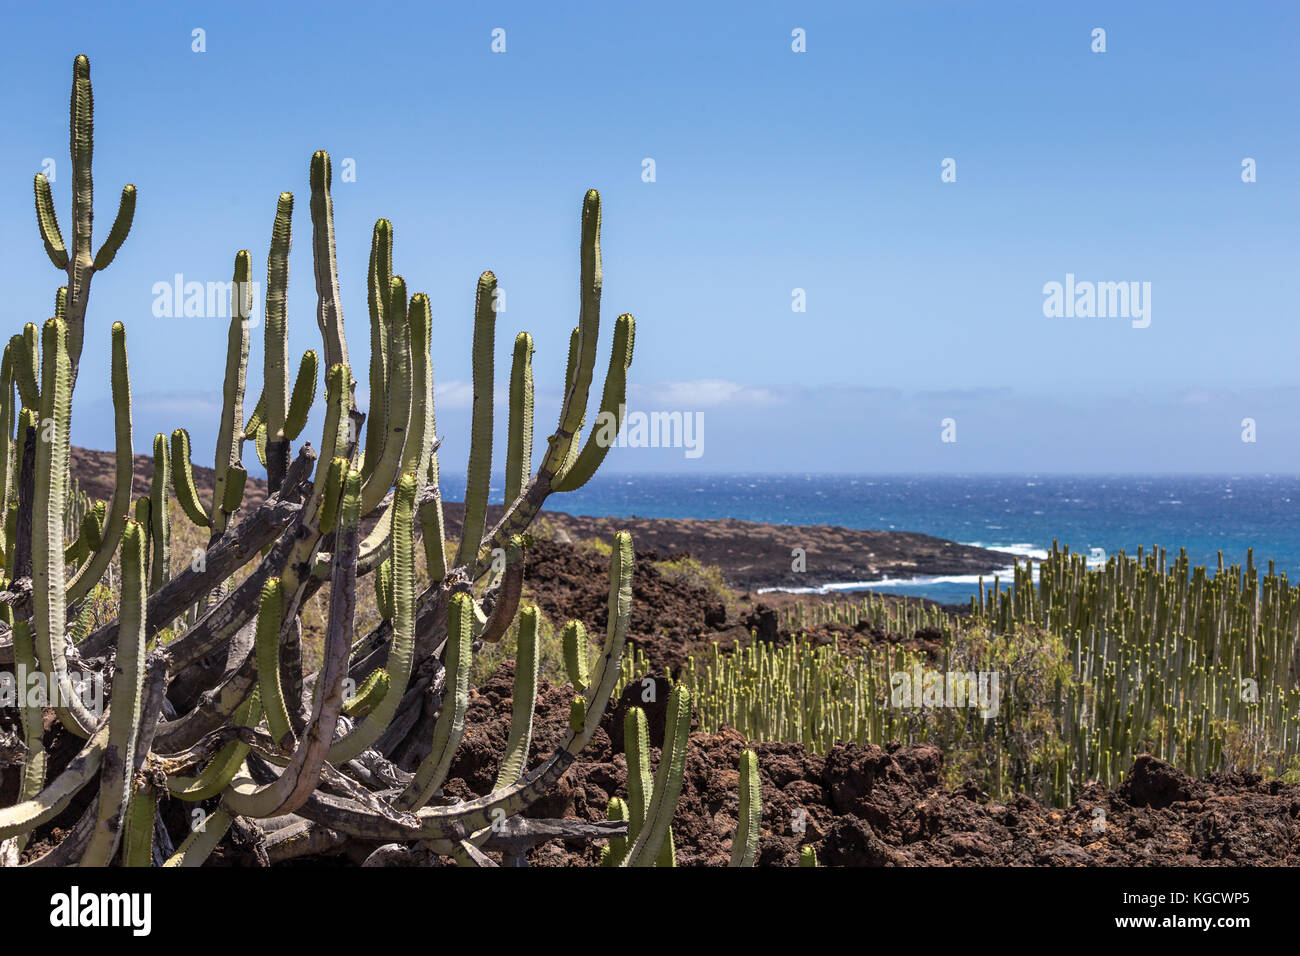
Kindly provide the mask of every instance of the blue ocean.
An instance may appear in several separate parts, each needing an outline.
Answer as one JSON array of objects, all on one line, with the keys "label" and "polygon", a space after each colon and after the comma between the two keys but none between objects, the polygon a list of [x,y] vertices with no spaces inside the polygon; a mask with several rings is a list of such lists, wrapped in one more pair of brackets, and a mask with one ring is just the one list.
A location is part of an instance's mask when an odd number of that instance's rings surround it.
[{"label": "blue ocean", "polygon": [[[1013,556],[1041,556],[1054,540],[1096,560],[1121,551],[1134,555],[1138,547],[1186,548],[1192,563],[1214,567],[1221,551],[1227,564],[1244,562],[1249,547],[1261,568],[1271,559],[1293,582],[1300,581],[1300,475],[1199,476],[1063,475],[642,475],[599,474],[580,491],[551,497],[546,509],[587,515],[680,518],[732,518],[769,523],[837,525],[854,528],[915,531],[1007,552],[1009,567]],[[975,590],[975,579],[955,577],[873,582],[825,582],[840,590],[878,590],[953,603],[965,602]],[[447,487],[449,498],[461,489]]]}]

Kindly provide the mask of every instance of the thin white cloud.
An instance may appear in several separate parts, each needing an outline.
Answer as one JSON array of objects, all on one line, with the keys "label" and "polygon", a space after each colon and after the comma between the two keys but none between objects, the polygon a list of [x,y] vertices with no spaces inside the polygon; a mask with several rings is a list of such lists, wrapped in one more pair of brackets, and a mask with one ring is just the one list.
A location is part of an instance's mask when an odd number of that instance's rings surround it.
[{"label": "thin white cloud", "polygon": [[700,379],[687,381],[666,381],[643,386],[633,386],[630,390],[638,400],[647,401],[664,408],[697,408],[730,405],[769,405],[782,401],[775,391],[765,388],[760,388],[720,379]]},{"label": "thin white cloud", "polygon": [[[436,409],[472,409],[474,392],[472,381],[462,380],[450,380],[441,382],[435,381],[434,401]],[[509,399],[509,390],[507,385],[497,383],[494,387],[493,394],[494,406],[507,406]]]},{"label": "thin white cloud", "polygon": [[132,410],[137,413],[156,412],[221,415],[223,405],[220,393],[212,392],[171,392],[138,394],[132,396]]},{"label": "thin white cloud", "polygon": [[471,408],[473,401],[473,382],[453,380],[435,383],[434,398],[436,408]]}]

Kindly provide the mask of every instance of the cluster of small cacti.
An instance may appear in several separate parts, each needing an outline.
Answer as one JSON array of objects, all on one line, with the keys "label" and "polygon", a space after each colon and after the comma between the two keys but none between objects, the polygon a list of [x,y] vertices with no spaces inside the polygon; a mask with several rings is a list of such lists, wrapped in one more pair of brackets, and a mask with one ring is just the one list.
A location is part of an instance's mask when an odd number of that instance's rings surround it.
[{"label": "cluster of small cacti", "polygon": [[[98,504],[90,495],[80,489],[79,483],[74,476],[71,483],[65,504],[64,517],[64,533],[65,541],[70,542],[75,540],[82,534],[82,523],[87,514]],[[102,515],[100,520],[102,525]]]},{"label": "cluster of small cacti", "polygon": [[633,644],[629,644],[623,659],[620,676],[616,683],[614,693],[616,697],[620,695],[628,684],[642,679],[652,673],[652,664],[641,648]]},{"label": "cluster of small cacti", "polygon": [[[1028,561],[1016,567],[1011,587],[981,587],[966,617],[874,597],[826,613],[840,616],[852,609],[897,640],[909,638],[920,626],[937,628],[943,637],[936,657],[890,642],[847,654],[837,643],[819,646],[798,639],[776,646],[757,641],[724,656],[714,646],[704,658],[688,660],[682,679],[694,692],[705,730],[730,725],[751,739],[800,742],[822,753],[836,743],[933,742],[950,755],[975,754],[982,766],[972,767],[997,797],[1022,790],[1059,805],[1069,804],[1081,782],[1120,783],[1136,755],[1147,751],[1197,776],[1219,769],[1284,771],[1300,758],[1300,590],[1271,568],[1261,576],[1249,556],[1245,567],[1191,568],[1185,553],[1168,562],[1164,551],[1110,558],[1104,567],[1090,568],[1085,558],[1055,547],[1034,573]],[[915,707],[910,693],[901,703],[894,694],[901,678],[913,683],[917,671],[948,673],[996,672],[1001,679],[994,712],[987,719],[978,707]]]},{"label": "cluster of small cacti", "polygon": [[942,628],[947,622],[949,615],[938,606],[917,601],[888,600],[882,595],[872,592],[858,600],[842,597],[830,601],[800,602],[787,605],[778,612],[778,627],[790,631],[823,626],[834,623],[854,626],[864,621],[872,627],[894,635],[910,635],[921,629]]},{"label": "cluster of small cacti", "polygon": [[[38,863],[199,865],[233,826],[256,835],[271,862],[339,848],[396,843],[467,865],[494,865],[488,848],[518,864],[528,848],[550,838],[623,840],[630,864],[661,859],[681,779],[690,715],[686,689],[674,693],[674,736],[634,835],[627,823],[524,819],[520,812],[553,787],[596,732],[622,671],[632,592],[633,554],[630,536],[619,532],[612,548],[607,628],[597,660],[589,669],[587,631],[575,622],[564,629],[574,691],[569,733],[556,750],[528,767],[537,682],[536,609],[521,611],[511,731],[492,793],[460,803],[441,791],[464,729],[473,651],[502,638],[520,611],[526,530],[550,493],[580,488],[600,466],[609,444],[581,436],[596,358],[601,287],[600,198],[589,190],[581,209],[581,312],[570,337],[562,412],[539,466],[532,468],[532,338],[519,333],[511,371],[504,516],[489,529],[496,279],[489,271],[478,279],[473,344],[474,401],[463,529],[453,560],[448,561],[434,414],[430,301],[393,273],[393,227],[382,218],[374,227],[368,282],[371,341],[369,414],[358,408],[340,304],[329,155],[318,151],[310,160],[311,235],[322,349],[304,354],[291,387],[287,349],[287,286],[294,196],[280,194],[269,244],[262,393],[245,420],[252,262],[247,250],[236,254],[222,407],[210,499],[196,489],[187,430],[154,436],[152,491],[134,502],[130,387],[124,326],[117,322],[109,334],[115,419],[115,489],[109,502],[70,505],[69,428],[92,277],[112,263],[130,229],[137,193],[128,185],[106,243],[91,250],[93,120],[89,62],[76,58],[72,102],[72,244],[64,243],[47,180],[36,177],[37,222],[49,259],[67,274],[52,319],[12,337],[0,371],[0,515],[4,515],[0,666],[45,677],[63,730],[85,741],[74,760],[56,769],[44,747],[41,706],[23,703],[19,800],[0,810],[0,844],[21,845],[90,787],[95,796],[77,824]],[[620,421],[634,338],[633,318],[618,317],[600,409]],[[120,609],[116,619],[79,634],[79,610],[116,559],[120,564]],[[320,668],[307,674],[301,644],[302,607],[320,590],[328,590],[328,619]],[[207,551],[172,576],[170,528],[182,518],[210,532]],[[382,623],[364,635],[354,635],[358,577],[375,573]],[[269,498],[246,508],[243,443],[251,441],[267,470]],[[165,824],[159,806],[170,799],[197,805],[201,822],[183,840]],[[308,419],[323,369],[325,413],[319,448],[290,449]],[[111,690],[98,713],[73,691],[78,674],[104,677]],[[417,529],[431,585],[416,592]],[[742,858],[752,862],[757,822],[748,821]],[[77,509],[75,541],[64,541]]]}]

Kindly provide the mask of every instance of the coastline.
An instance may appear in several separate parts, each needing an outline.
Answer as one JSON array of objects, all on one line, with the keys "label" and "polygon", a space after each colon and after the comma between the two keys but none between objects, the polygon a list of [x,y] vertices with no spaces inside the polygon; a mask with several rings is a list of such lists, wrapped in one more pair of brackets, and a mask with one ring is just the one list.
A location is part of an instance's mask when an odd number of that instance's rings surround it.
[{"label": "coastline", "polygon": [[[543,507],[539,520],[558,540],[611,539],[617,530],[631,531],[637,551],[655,551],[664,559],[688,554],[697,561],[720,568],[727,586],[737,591],[764,594],[829,594],[929,579],[960,578],[973,580],[1007,571],[1013,554],[909,531],[852,529],[833,525],[792,525],[723,518],[701,519],[579,516]],[[107,499],[113,493],[113,452],[72,447],[73,472],[81,490],[94,498]],[[153,464],[150,455],[136,454],[132,497],[147,496]],[[449,537],[459,537],[464,503],[447,501],[443,508]],[[246,486],[244,511],[266,499],[266,481],[250,477]],[[213,469],[194,464],[194,479],[201,498],[211,496]],[[502,505],[488,506],[488,526],[501,517]],[[796,549],[802,549],[802,562],[797,561]],[[793,570],[801,562],[804,570]]]}]

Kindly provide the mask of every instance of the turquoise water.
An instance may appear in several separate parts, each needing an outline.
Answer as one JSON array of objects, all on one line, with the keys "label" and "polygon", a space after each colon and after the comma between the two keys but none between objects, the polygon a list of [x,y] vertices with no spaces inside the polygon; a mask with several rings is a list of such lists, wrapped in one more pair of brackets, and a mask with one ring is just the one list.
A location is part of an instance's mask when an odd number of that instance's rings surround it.
[{"label": "turquoise water", "polygon": [[[549,498],[546,509],[588,515],[736,519],[787,524],[827,524],[858,528],[914,531],[1006,551],[1010,555],[1040,555],[1057,538],[1062,545],[1096,557],[1158,544],[1174,551],[1185,546],[1193,563],[1214,566],[1221,550],[1226,563],[1243,562],[1249,547],[1262,567],[1270,559],[1294,581],[1300,580],[1300,476],[970,475],[599,475],[580,491]],[[877,583],[877,589],[949,602],[964,602],[974,590],[973,578],[949,578]],[[861,589],[866,582],[820,582]]]}]

